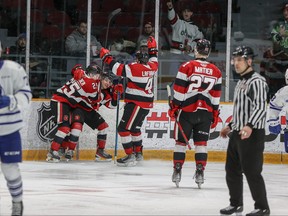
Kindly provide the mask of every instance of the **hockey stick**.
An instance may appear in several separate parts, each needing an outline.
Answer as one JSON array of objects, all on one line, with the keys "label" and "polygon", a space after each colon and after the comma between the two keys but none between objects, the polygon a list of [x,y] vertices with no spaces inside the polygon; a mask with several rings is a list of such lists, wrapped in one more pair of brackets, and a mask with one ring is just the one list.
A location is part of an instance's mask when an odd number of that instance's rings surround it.
[{"label": "hockey stick", "polygon": [[121,8],[119,8],[114,10],[109,14],[108,19],[108,23],[106,31],[105,44],[105,48],[107,48],[108,35],[110,26],[110,23],[113,17],[119,13],[121,12]]},{"label": "hockey stick", "polygon": [[[119,8],[114,10],[109,14],[108,19],[108,23],[106,31],[105,42],[105,48],[107,48],[108,36],[110,25],[110,23],[113,17],[119,13],[121,12],[121,8]],[[102,60],[102,72],[104,69],[104,63]]]},{"label": "hockey stick", "polygon": [[[175,120],[175,121],[185,141],[185,143],[188,147],[190,151],[191,149],[191,145],[190,147],[189,141],[186,135],[185,134],[183,129],[180,123],[177,119],[176,117]],[[168,104],[171,109],[171,102],[172,104],[171,97],[171,89],[170,85],[167,85],[168,100]]]},{"label": "hockey stick", "polygon": [[[118,145],[118,123],[119,119],[120,101],[120,93],[118,90],[117,95],[117,101],[116,116],[116,127],[115,140],[114,155],[114,163],[115,165],[117,161]],[[118,85],[120,81],[120,76],[118,79]]]}]

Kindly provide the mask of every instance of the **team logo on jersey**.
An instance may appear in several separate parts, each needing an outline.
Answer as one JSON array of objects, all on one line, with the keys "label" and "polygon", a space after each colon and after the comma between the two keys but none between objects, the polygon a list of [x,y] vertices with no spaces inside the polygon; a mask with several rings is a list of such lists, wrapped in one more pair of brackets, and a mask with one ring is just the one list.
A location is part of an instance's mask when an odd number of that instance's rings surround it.
[{"label": "team logo on jersey", "polygon": [[54,115],[52,115],[51,110],[50,104],[48,104],[48,105],[43,102],[41,105],[42,106],[38,109],[37,110],[38,114],[37,129],[37,134],[40,139],[45,142],[49,142],[53,139],[55,134],[57,130],[57,125],[56,120]]}]

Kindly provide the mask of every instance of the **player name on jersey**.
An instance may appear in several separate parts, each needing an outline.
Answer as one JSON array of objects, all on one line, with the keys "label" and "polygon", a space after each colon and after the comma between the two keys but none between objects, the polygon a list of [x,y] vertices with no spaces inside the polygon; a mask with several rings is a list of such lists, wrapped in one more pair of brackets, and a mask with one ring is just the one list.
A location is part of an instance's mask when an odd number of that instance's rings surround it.
[{"label": "player name on jersey", "polygon": [[195,72],[209,74],[207,75],[212,75],[213,71],[214,70],[210,68],[200,67],[195,66]]}]

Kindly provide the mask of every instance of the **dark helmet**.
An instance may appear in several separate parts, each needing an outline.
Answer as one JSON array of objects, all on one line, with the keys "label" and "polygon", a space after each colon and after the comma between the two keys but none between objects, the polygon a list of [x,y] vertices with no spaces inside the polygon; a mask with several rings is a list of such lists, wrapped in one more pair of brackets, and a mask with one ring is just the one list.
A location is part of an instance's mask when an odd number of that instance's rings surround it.
[{"label": "dark helmet", "polygon": [[101,74],[102,70],[96,63],[91,63],[86,69],[86,73],[87,75],[92,74],[92,75]]},{"label": "dark helmet", "polygon": [[113,80],[114,80],[116,75],[115,75],[111,72],[103,71],[101,77],[101,79],[105,79],[108,78],[113,84]]},{"label": "dark helmet", "polygon": [[234,57],[239,56],[247,59],[248,58],[252,58],[252,60],[255,56],[252,48],[251,48],[247,46],[239,46],[233,51],[232,56]]},{"label": "dark helmet", "polygon": [[208,57],[211,51],[211,44],[209,40],[204,39],[200,39],[196,42],[196,46],[195,48],[197,53],[199,53],[201,55],[206,56]]},{"label": "dark helmet", "polygon": [[139,51],[136,52],[136,57],[139,62],[143,64],[146,64],[148,62],[149,58],[149,56],[147,52]]}]

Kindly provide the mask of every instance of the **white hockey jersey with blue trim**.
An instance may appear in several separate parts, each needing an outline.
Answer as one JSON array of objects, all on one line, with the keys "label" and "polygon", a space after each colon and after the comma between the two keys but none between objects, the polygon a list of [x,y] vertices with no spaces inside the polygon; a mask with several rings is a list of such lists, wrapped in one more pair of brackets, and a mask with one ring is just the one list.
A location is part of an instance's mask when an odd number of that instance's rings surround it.
[{"label": "white hockey jersey with blue trim", "polygon": [[11,102],[16,103],[14,106],[8,106],[0,109],[0,135],[7,135],[17,131],[23,127],[23,118],[22,113],[25,108],[27,108],[32,98],[32,95],[29,83],[28,77],[23,67],[19,64],[13,61],[7,60],[0,60],[0,82],[1,94],[3,95],[10,96]]}]

